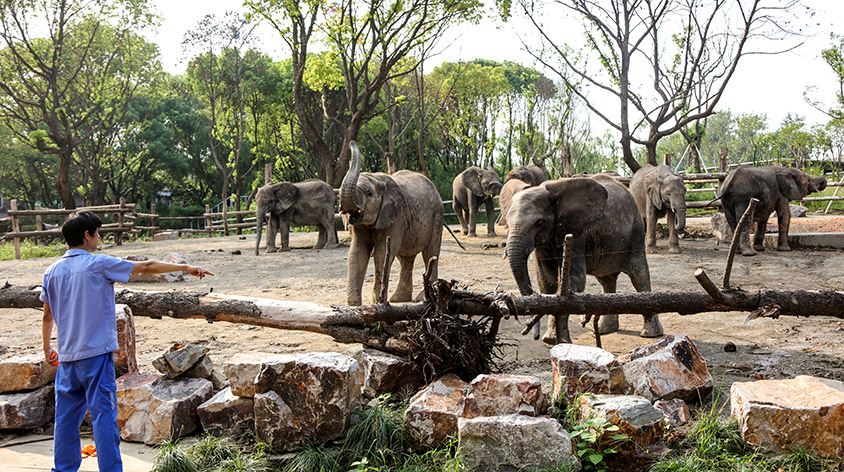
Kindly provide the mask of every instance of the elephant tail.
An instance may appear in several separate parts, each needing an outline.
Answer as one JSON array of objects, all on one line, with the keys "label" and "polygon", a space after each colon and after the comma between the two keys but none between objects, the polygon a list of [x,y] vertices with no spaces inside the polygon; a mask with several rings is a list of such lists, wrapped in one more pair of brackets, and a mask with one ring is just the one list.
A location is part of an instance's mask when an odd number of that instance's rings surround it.
[{"label": "elephant tail", "polygon": [[458,239],[447,224],[443,221],[443,225],[448,231],[452,237],[458,245],[463,251],[466,251],[466,249]]},{"label": "elephant tail", "polygon": [[712,200],[708,202],[707,202],[705,206],[707,206],[711,205],[716,202],[722,199],[723,195],[721,195]]}]

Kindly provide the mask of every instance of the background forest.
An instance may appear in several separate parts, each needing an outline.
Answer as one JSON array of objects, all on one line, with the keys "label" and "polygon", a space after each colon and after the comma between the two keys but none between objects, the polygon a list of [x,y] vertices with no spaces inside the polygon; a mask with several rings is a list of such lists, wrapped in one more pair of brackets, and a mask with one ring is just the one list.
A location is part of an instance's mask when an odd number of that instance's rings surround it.
[{"label": "background forest", "polygon": [[[754,13],[756,5],[741,11],[746,25],[730,35],[710,33],[700,25],[713,24],[728,13],[675,0],[652,2],[666,7],[643,12],[643,2],[560,0],[582,19],[589,48],[576,51],[557,41],[536,21],[537,47],[528,50],[536,60],[534,65],[478,59],[466,62],[436,61],[443,34],[457,24],[476,21],[486,12],[478,1],[380,0],[328,2],[323,0],[248,0],[241,11],[207,16],[183,38],[186,72],[175,76],[162,70],[158,47],[144,37],[159,21],[146,0],[14,0],[0,5],[0,194],[5,201],[15,198],[32,207],[71,207],[115,202],[122,197],[147,209],[161,191],[171,191],[174,211],[194,214],[232,194],[247,200],[266,181],[322,179],[337,187],[348,166],[348,141],[360,141],[366,171],[413,169],[429,175],[447,200],[453,177],[469,165],[493,166],[502,176],[515,166],[532,162],[545,165],[553,176],[605,171],[628,173],[666,153],[685,157],[683,168],[712,171],[722,147],[728,149],[730,162],[773,162],[805,166],[841,161],[844,144],[844,38],[832,36],[820,55],[839,78],[824,91],[806,90],[806,99],[829,117],[828,124],[808,126],[800,116],[790,116],[781,123],[768,123],[766,116],[718,110],[717,103],[735,67],[764,27],[784,36],[765,36],[766,41],[800,38],[783,26],[795,14],[794,3]],[[253,33],[258,21],[273,27],[291,55],[275,61],[255,44]],[[614,36],[616,29],[589,6],[600,4],[632,6],[639,14],[611,19],[627,28],[627,38]],[[528,3],[500,3],[497,14],[531,19],[543,14]],[[645,62],[651,75],[637,82],[629,70]],[[615,98],[609,106],[593,97],[604,88]],[[694,18],[672,33],[665,26],[678,18]],[[829,106],[816,97],[835,93],[836,100]],[[601,121],[605,132],[596,132],[593,120]]]}]

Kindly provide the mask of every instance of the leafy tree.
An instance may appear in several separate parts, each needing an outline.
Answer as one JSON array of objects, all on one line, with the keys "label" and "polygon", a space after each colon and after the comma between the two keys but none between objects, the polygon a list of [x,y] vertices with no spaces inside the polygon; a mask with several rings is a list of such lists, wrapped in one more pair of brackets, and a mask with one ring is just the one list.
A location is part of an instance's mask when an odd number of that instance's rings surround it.
[{"label": "leafy tree", "polygon": [[57,197],[54,184],[56,168],[56,155],[41,153],[31,147],[28,143],[22,142],[18,136],[4,125],[0,125],[0,194],[9,199],[13,198],[26,202],[31,209],[37,204],[51,206],[57,201]]}]

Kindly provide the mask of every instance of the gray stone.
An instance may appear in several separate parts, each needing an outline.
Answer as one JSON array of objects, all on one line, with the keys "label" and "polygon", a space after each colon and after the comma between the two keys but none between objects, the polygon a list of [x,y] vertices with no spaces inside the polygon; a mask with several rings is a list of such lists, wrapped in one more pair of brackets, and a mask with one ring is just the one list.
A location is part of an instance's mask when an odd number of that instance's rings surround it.
[{"label": "gray stone", "polygon": [[497,374],[491,375],[481,374],[468,385],[465,401],[463,417],[470,418],[485,416],[500,416],[514,414],[520,414],[530,416],[537,416],[543,414],[547,405],[547,401],[542,391],[542,383],[538,378],[527,375]]},{"label": "gray stone", "polygon": [[447,437],[457,432],[458,420],[462,415],[465,407],[465,397],[468,384],[453,374],[449,374],[431,383],[412,397],[404,414],[406,426],[420,449],[434,448],[442,445]]},{"label": "gray stone", "polygon": [[246,433],[255,431],[254,399],[246,397],[238,397],[233,395],[230,388],[225,388],[198,407],[197,411],[203,430],[212,435],[220,437],[225,436],[240,436]]},{"label": "gray stone", "polygon": [[212,383],[206,379],[184,378],[170,380],[149,374],[127,374],[117,379],[118,421],[122,438],[127,441],[140,442],[151,445],[157,445],[167,441],[172,441],[189,434],[196,430],[199,423],[196,408],[212,396]]},{"label": "gray stone", "polygon": [[837,458],[844,457],[844,382],[809,376],[798,376],[794,379],[774,380],[764,380],[752,382],[735,382],[731,388],[731,414],[738,420],[742,436],[747,443],[773,453],[781,453],[800,447],[820,456]]},{"label": "gray stone", "polygon": [[221,370],[217,368],[214,368],[209,379],[212,383],[215,392],[218,392],[228,387],[229,383],[227,379]]},{"label": "gray stone", "polygon": [[733,234],[732,230],[729,225],[724,214],[720,212],[713,215],[710,219],[710,230],[715,238],[722,243],[730,242],[732,240]]},{"label": "gray stone", "polygon": [[556,469],[571,464],[573,471],[580,467],[572,451],[571,439],[560,423],[552,418],[542,417],[529,417],[521,415],[507,415],[468,419],[462,418],[458,419],[459,441],[458,454],[460,461],[468,471],[510,471],[540,469]]},{"label": "gray stone", "polygon": [[618,358],[618,362],[622,365],[625,379],[634,394],[643,396],[651,401],[679,398],[689,402],[696,402],[707,397],[712,391],[712,379],[703,357],[696,345],[684,335],[669,335],[653,344],[640,347],[628,354]]},{"label": "gray stone", "polygon": [[152,361],[153,366],[166,377],[171,379],[178,377],[187,372],[199,363],[208,352],[208,348],[203,346],[192,344],[185,345],[179,344],[175,344],[164,354],[160,357]]},{"label": "gray stone", "polygon": [[307,443],[328,441],[339,438],[344,434],[350,414],[361,404],[361,396],[357,361],[351,357],[337,353],[309,353],[289,356],[263,364],[255,382],[254,406],[257,437],[268,444],[273,451],[289,451]]},{"label": "gray stone", "polygon": [[[789,233],[788,238],[789,245],[793,249],[844,249],[844,232],[825,232],[823,233]],[[778,233],[765,234],[764,244],[767,248],[776,248],[778,244]]]},{"label": "gray stone", "polygon": [[40,427],[53,419],[54,407],[54,389],[52,385],[46,385],[32,391],[0,394],[0,430],[15,430],[32,429]]},{"label": "gray stone", "polygon": [[670,427],[675,428],[681,427],[691,422],[691,413],[685,401],[678,398],[677,399],[667,400],[659,400],[654,403],[654,407],[658,410],[662,412],[667,420]]},{"label": "gray stone", "polygon": [[163,231],[153,234],[153,242],[172,240],[178,240],[178,231]]},{"label": "gray stone", "polygon": [[410,390],[414,391],[424,384],[421,375],[414,364],[400,357],[380,351],[371,349],[363,349],[356,356],[362,376],[363,395],[369,399],[385,393],[399,393]]},{"label": "gray stone", "polygon": [[211,377],[214,370],[213,363],[209,355],[205,355],[189,370],[182,375],[184,377],[199,378],[203,378],[211,380]]},{"label": "gray stone", "polygon": [[641,447],[646,447],[652,445],[660,438],[665,426],[665,418],[662,412],[656,409],[647,398],[634,395],[584,395],[579,398],[580,417],[585,420],[591,418],[606,418],[610,423],[619,427],[620,432],[629,436],[632,442]]},{"label": "gray stone", "polygon": [[806,217],[808,212],[807,208],[801,205],[789,205],[789,208],[791,217]]},{"label": "gray stone", "polygon": [[44,354],[31,354],[11,357],[0,362],[0,393],[24,391],[36,389],[41,387],[55,380],[56,368],[48,363],[44,358]]},{"label": "gray stone", "polygon": [[551,349],[552,374],[552,392],[553,400],[562,399],[570,402],[581,393],[600,393],[604,394],[619,393],[626,393],[627,389],[623,373],[614,355],[597,347],[569,344],[558,344]]},{"label": "gray stone", "polygon": [[286,355],[258,352],[243,352],[233,355],[223,366],[223,371],[224,375],[228,381],[234,395],[245,397],[255,397],[255,381],[264,363],[270,363],[290,357]]}]

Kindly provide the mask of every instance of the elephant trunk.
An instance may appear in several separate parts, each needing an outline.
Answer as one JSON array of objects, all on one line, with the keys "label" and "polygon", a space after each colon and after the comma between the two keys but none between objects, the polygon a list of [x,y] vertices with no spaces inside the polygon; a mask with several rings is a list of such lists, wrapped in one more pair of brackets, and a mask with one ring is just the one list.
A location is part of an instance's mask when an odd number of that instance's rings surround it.
[{"label": "elephant trunk", "polygon": [[526,237],[522,228],[515,226],[510,229],[506,246],[507,256],[512,274],[519,288],[520,292],[523,296],[533,294],[527,264],[528,257],[530,253],[530,245],[526,243]]},{"label": "elephant trunk", "polygon": [[822,191],[827,187],[827,180],[823,177],[817,177],[815,178],[810,178],[810,193]]},{"label": "elephant trunk", "polygon": [[259,255],[259,249],[261,241],[262,233],[263,222],[266,212],[265,208],[261,205],[257,205],[256,214],[256,237],[255,256]]},{"label": "elephant trunk", "polygon": [[350,141],[351,161],[349,169],[342,182],[340,193],[340,211],[344,213],[348,213],[361,210],[357,203],[357,182],[360,175],[360,153],[356,141]]},{"label": "elephant trunk", "polygon": [[675,215],[675,227],[676,231],[680,232],[684,231],[686,223],[686,209],[685,196],[682,195],[678,197],[675,197],[671,203],[671,209]]}]

